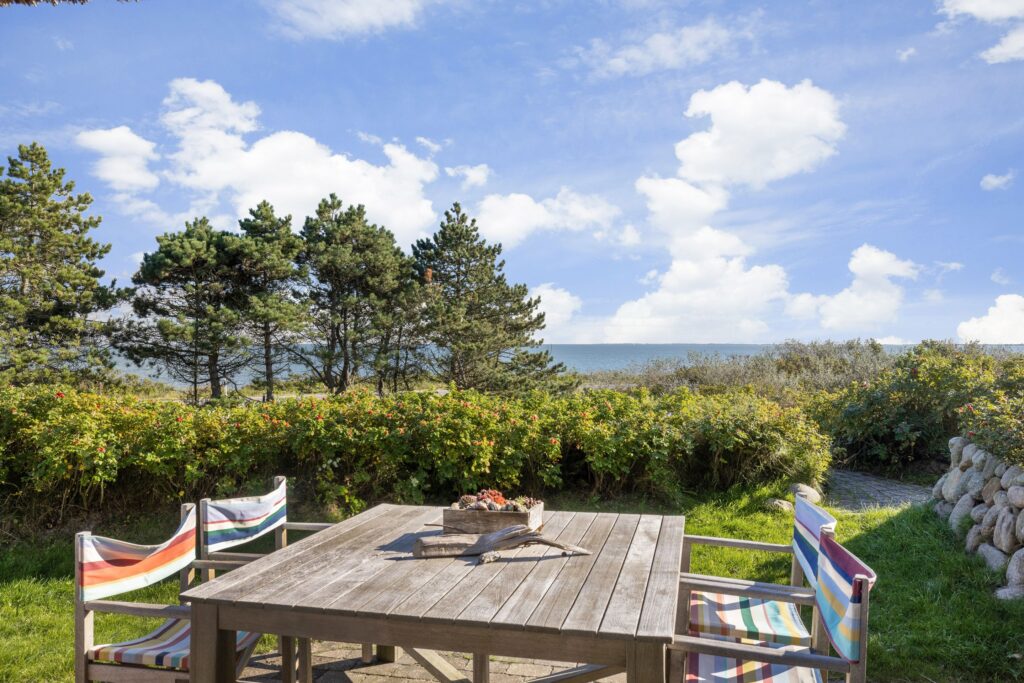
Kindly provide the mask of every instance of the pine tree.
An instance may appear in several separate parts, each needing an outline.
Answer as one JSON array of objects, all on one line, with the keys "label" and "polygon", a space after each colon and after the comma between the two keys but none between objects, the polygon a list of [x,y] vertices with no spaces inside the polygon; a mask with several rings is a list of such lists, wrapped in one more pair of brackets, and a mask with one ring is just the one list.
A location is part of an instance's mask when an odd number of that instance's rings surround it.
[{"label": "pine tree", "polygon": [[480,236],[476,223],[455,203],[446,213],[439,229],[431,238],[418,240],[413,247],[413,254],[420,277],[429,282],[429,365],[435,377],[458,388],[494,391],[515,391],[542,387],[561,390],[573,383],[562,375],[565,366],[553,363],[548,351],[532,351],[542,342],[534,335],[544,328],[544,313],[538,310],[540,299],[529,297],[526,285],[508,283],[505,276],[500,244],[489,244]]},{"label": "pine tree", "polygon": [[306,219],[302,232],[305,247],[299,261],[308,271],[306,294],[312,317],[312,333],[307,344],[293,348],[293,356],[334,393],[343,392],[356,382],[388,369],[388,360],[394,348],[392,334],[397,323],[394,317],[401,309],[399,297],[415,282],[412,261],[399,249],[391,232],[368,222],[363,205],[345,207],[335,195],[331,195],[319,203],[315,216]]},{"label": "pine tree", "polygon": [[247,298],[245,306],[245,318],[262,350],[257,360],[266,390],[263,398],[267,401],[274,401],[275,367],[281,360],[286,336],[299,332],[305,321],[305,310],[294,294],[301,272],[295,262],[303,247],[302,239],[291,231],[291,215],[278,219],[271,204],[263,200],[255,209],[250,210],[250,217],[239,221],[243,237],[236,242],[233,257],[241,289]]},{"label": "pine tree", "polygon": [[74,194],[74,182],[64,182],[64,169],[53,169],[45,149],[36,143],[19,146],[18,157],[8,157],[7,178],[0,178],[0,382],[11,383],[62,381],[103,376],[111,365],[103,344],[104,324],[90,317],[114,305],[118,293],[113,286],[102,286],[99,279],[105,274],[96,264],[109,250],[111,245],[98,243],[87,235],[101,224],[101,217],[84,215],[93,200],[88,194]]},{"label": "pine tree", "polygon": [[118,347],[133,361],[154,366],[191,386],[193,400],[198,400],[199,386],[209,383],[212,399],[222,398],[224,383],[249,363],[249,341],[241,332],[246,298],[238,284],[238,273],[232,260],[240,237],[231,233],[214,230],[205,217],[186,223],[184,231],[165,234],[157,238],[158,250],[145,255],[133,282],[138,286],[132,303],[137,319],[124,321]]}]

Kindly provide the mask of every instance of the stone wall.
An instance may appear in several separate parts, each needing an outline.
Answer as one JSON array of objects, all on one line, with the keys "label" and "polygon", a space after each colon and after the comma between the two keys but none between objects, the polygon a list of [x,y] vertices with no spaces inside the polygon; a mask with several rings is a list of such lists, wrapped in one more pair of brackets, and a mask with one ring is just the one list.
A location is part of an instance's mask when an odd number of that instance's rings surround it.
[{"label": "stone wall", "polygon": [[948,522],[951,529],[965,539],[966,551],[981,554],[990,569],[1005,574],[1006,586],[997,590],[997,598],[1008,599],[1024,597],[1024,513],[1024,469],[1015,465],[1008,465],[963,437],[955,437],[949,440],[950,468],[935,484],[932,494],[936,501],[934,508],[937,514]]}]

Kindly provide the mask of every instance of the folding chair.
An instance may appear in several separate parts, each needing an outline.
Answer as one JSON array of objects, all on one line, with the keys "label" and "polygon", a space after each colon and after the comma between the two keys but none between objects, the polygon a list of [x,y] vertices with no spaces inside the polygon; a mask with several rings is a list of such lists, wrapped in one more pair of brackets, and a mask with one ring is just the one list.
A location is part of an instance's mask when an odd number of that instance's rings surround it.
[{"label": "folding chair", "polygon": [[[763,641],[781,645],[809,646],[813,643],[821,645],[821,635],[814,626],[817,618],[812,618],[812,633],[808,631],[799,613],[799,605],[814,605],[819,538],[834,534],[836,520],[827,512],[797,495],[792,543],[788,545],[763,543],[745,540],[695,536],[687,536],[684,540],[683,563],[681,577],[678,633],[714,635],[743,640]],[[706,576],[688,573],[692,544],[719,546],[792,554],[790,586]],[[811,586],[811,590],[802,587],[805,580]]]},{"label": "folding chair", "polygon": [[[181,523],[174,535],[163,544],[150,546],[133,544],[81,532],[75,536],[75,644],[74,663],[76,683],[95,681],[187,682],[190,653],[190,608],[186,605],[165,605],[103,600],[108,597],[152,585],[178,572],[181,589],[186,589],[196,573],[196,513],[194,504],[182,505]],[[112,613],[164,619],[159,627],[142,637],[123,642],[94,645],[94,616],[96,612]],[[260,637],[258,633],[237,632],[236,673],[242,672]],[[238,563],[210,561],[202,564],[206,567],[228,569]]]},{"label": "folding chair", "polygon": [[[817,565],[815,602],[818,621],[828,638],[823,648],[796,647],[764,642],[737,641],[717,636],[677,635],[668,649],[684,653],[684,683],[823,683],[829,670],[844,674],[847,683],[862,683],[866,682],[869,595],[877,577],[871,569],[829,535],[821,535]],[[836,654],[831,654],[829,644]]]},{"label": "folding chair", "polygon": [[[330,523],[296,523],[287,521],[287,482],[284,476],[274,478],[274,489],[265,495],[239,498],[216,500],[204,499],[200,501],[199,513],[200,541],[200,558],[204,560],[246,563],[259,558],[262,554],[231,552],[225,550],[247,543],[273,531],[275,535],[275,550],[287,546],[287,531],[318,531],[331,527]],[[298,639],[296,656],[296,640],[287,636],[279,636],[279,650],[282,660],[283,680],[289,683],[295,680],[296,658],[300,680],[304,683],[312,679],[311,642],[307,639]],[[203,569],[202,579],[208,581],[215,577],[215,569]],[[368,657],[364,645],[364,661]]]}]

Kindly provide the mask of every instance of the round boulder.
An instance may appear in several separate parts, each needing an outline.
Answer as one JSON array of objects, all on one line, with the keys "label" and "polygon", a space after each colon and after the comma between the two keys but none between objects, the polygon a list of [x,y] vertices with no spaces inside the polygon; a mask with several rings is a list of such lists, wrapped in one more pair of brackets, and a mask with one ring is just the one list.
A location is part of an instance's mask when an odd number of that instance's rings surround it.
[{"label": "round boulder", "polygon": [[954,505],[945,501],[938,501],[933,509],[940,519],[945,520],[950,516]]},{"label": "round boulder", "polygon": [[1009,505],[1009,499],[1007,494],[1005,490],[1001,490],[996,492],[993,496],[993,506],[1000,505],[1004,506]]},{"label": "round boulder", "polygon": [[1013,586],[1024,586],[1024,550],[1018,550],[1011,556],[1007,565],[1006,574],[1006,580],[1008,585]]},{"label": "round boulder", "polygon": [[949,476],[948,472],[942,475],[933,487],[932,492],[932,497],[935,499],[942,499],[942,489],[944,484]]},{"label": "round boulder", "polygon": [[970,443],[964,448],[961,460],[959,464],[959,469],[966,470],[973,466],[973,460],[977,452],[980,450],[977,445]]},{"label": "round boulder", "polygon": [[1020,467],[1016,465],[1009,466],[1001,477],[1001,485],[1003,489],[1009,489],[1014,484],[1015,478],[1023,472]]},{"label": "round boulder", "polygon": [[981,497],[987,505],[992,505],[996,492],[1001,490],[1001,483],[998,477],[993,476],[986,481],[981,491]]},{"label": "round boulder", "polygon": [[1024,486],[1011,486],[1007,491],[1007,495],[1010,506],[1011,505],[1018,508],[1024,508]]},{"label": "round boulder", "polygon": [[970,517],[976,524],[980,524],[984,518],[990,506],[982,503],[973,507],[970,513]]},{"label": "round boulder", "polygon": [[965,447],[969,442],[963,437],[957,436],[950,439],[948,443],[949,446],[951,467],[957,467],[962,457],[962,454]]},{"label": "round boulder", "polygon": [[960,496],[954,497],[956,491],[960,482],[964,475],[962,471],[958,469],[953,469],[946,475],[946,479],[943,485],[942,496],[945,501],[952,503],[956,502]]},{"label": "round boulder", "polygon": [[978,549],[978,554],[983,557],[989,569],[993,571],[1002,571],[1008,560],[1007,555],[989,543],[982,543]]},{"label": "round boulder", "polygon": [[768,511],[775,512],[793,513],[794,509],[794,504],[786,500],[775,498],[771,498],[765,502],[765,507]]},{"label": "round boulder", "polygon": [[1016,535],[1016,523],[1018,514],[1016,508],[1008,507],[1002,510],[997,519],[993,534],[993,545],[1005,553],[1010,554],[1017,551],[1021,546]]},{"label": "round boulder", "polygon": [[1005,462],[999,461],[994,471],[994,476],[1001,477],[1005,473],[1008,468],[1008,466]]},{"label": "round boulder", "polygon": [[977,499],[982,499],[982,490],[986,482],[986,479],[981,471],[973,469],[966,474],[966,483],[965,485],[966,493]]},{"label": "round boulder", "polygon": [[986,533],[984,529],[979,525],[974,525],[969,531],[966,537],[965,546],[966,551],[972,553],[976,552],[982,543],[990,540],[991,536],[991,532]]},{"label": "round boulder", "polygon": [[948,519],[948,523],[951,529],[956,533],[960,533],[961,527],[965,520],[970,519],[971,512],[975,504],[974,498],[969,494],[964,494],[954,506]]},{"label": "round boulder", "polygon": [[821,502],[822,498],[821,494],[811,486],[800,483],[790,484],[789,491],[795,495],[801,496],[808,500],[809,502],[817,504]]},{"label": "round boulder", "polygon": [[983,518],[981,525],[990,530],[994,530],[998,517],[1003,510],[1008,508],[1008,504],[999,504],[997,503],[990,507]]},{"label": "round boulder", "polygon": [[1015,600],[1024,597],[1024,587],[1018,586],[1008,586],[1006,587],[1000,588],[995,591],[995,598],[1002,600]]}]

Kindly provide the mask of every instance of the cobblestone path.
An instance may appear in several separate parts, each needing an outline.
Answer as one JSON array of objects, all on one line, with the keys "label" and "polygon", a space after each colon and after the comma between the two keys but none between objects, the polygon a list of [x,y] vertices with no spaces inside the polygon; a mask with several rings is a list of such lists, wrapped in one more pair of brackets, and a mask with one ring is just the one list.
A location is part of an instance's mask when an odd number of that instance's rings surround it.
[{"label": "cobblestone path", "polygon": [[831,470],[828,479],[829,486],[826,497],[827,502],[833,506],[849,510],[861,510],[872,507],[884,507],[901,506],[926,501],[930,498],[931,492],[927,487],[888,479],[861,472],[842,470]]}]

